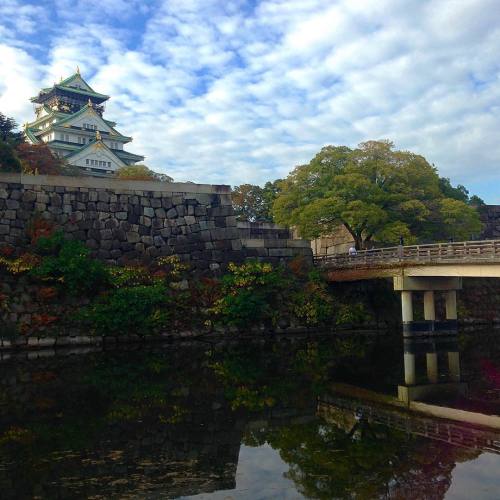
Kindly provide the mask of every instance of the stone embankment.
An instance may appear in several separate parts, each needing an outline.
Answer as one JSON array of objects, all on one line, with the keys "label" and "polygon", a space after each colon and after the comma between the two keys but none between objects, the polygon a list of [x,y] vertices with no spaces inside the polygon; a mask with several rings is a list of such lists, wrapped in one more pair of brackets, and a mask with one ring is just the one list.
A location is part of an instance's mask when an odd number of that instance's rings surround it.
[{"label": "stone embankment", "polygon": [[85,242],[95,257],[112,264],[123,264],[135,260],[150,260],[159,256],[178,255],[183,262],[189,263],[194,271],[203,273],[225,268],[229,262],[241,262],[250,256],[276,264],[300,255],[311,261],[312,255],[309,242],[302,240],[292,240],[287,229],[271,225],[238,225],[234,213],[229,186],[186,183],[164,183],[144,181],[129,181],[88,177],[32,176],[20,174],[0,174],[0,244],[23,248],[28,242],[30,228],[40,219],[52,221],[70,237]]}]

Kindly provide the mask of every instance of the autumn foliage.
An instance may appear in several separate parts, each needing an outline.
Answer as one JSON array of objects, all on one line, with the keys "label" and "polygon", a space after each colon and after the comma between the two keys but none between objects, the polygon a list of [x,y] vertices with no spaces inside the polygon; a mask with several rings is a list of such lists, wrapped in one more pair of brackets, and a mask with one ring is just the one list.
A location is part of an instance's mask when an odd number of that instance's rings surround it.
[{"label": "autumn foliage", "polygon": [[38,144],[36,145],[23,143],[16,146],[16,152],[21,164],[22,172],[28,174],[53,175],[60,175],[64,167],[64,161],[60,158],[54,155],[46,144]]}]

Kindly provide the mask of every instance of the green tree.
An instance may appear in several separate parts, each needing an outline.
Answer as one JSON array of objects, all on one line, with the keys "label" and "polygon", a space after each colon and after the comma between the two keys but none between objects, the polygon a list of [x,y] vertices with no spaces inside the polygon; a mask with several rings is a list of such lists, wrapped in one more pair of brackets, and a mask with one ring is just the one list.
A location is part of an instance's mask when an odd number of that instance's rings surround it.
[{"label": "green tree", "polygon": [[371,141],[360,144],[356,149],[331,146],[324,147],[308,164],[296,167],[281,184],[281,190],[272,206],[276,222],[295,226],[303,237],[313,238],[333,233],[340,224],[344,225],[354,239],[357,248],[365,248],[370,242],[375,241],[385,244],[396,244],[402,235],[407,242],[430,241],[452,238],[464,238],[480,231],[482,227],[477,210],[455,196],[450,198],[442,190],[436,169],[428,163],[424,157],[407,151],[394,150],[393,144],[388,141]]},{"label": "green tree", "polygon": [[173,178],[165,174],[155,172],[145,165],[129,165],[118,169],[116,173],[116,177],[120,179],[133,180],[145,180],[163,182],[173,182]]},{"label": "green tree", "polygon": [[0,141],[6,142],[14,146],[24,141],[22,132],[16,132],[17,124],[13,118],[7,117],[2,113],[0,111]]},{"label": "green tree", "polygon": [[21,172],[21,164],[17,156],[13,147],[8,143],[0,140],[0,172]]},{"label": "green tree", "polygon": [[247,184],[243,184],[235,187],[232,194],[233,206],[236,214],[239,220],[246,220],[252,222],[273,222],[272,207],[275,200],[280,190],[280,179],[271,182],[267,182],[263,188],[257,185]]}]

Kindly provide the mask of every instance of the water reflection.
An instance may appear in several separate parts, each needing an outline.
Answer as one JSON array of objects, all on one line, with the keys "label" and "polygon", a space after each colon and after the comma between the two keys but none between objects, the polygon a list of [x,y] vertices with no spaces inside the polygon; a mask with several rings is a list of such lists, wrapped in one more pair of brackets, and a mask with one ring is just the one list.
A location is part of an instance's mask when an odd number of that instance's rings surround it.
[{"label": "water reflection", "polygon": [[[401,337],[352,337],[316,340],[284,338],[267,341],[212,345],[205,343],[178,344],[151,349],[34,359],[15,357],[3,362],[0,383],[0,489],[3,498],[182,498],[186,497],[223,498],[230,494],[236,498],[442,498],[455,480],[456,463],[464,464],[496,449],[486,443],[500,442],[497,435],[471,429],[468,435],[458,424],[446,427],[430,417],[426,420],[393,412],[388,416],[375,403],[334,394],[332,387],[339,381],[395,394],[403,364]],[[466,347],[461,358],[462,373],[469,377],[469,400],[488,393],[490,406],[496,402],[490,391],[495,358],[487,357],[499,347],[475,341],[474,348],[467,349],[469,339],[460,337],[441,351],[442,346],[404,347],[405,351],[413,349],[416,359],[415,381],[429,373],[418,363],[430,353],[437,353],[439,367],[444,352],[458,352],[458,346]],[[437,375],[438,383],[449,372],[448,368]],[[491,362],[489,371],[483,371],[485,358]],[[500,486],[496,477],[489,477],[491,485]],[[464,438],[460,444],[454,437],[460,432]],[[497,454],[492,461],[500,467]]]}]

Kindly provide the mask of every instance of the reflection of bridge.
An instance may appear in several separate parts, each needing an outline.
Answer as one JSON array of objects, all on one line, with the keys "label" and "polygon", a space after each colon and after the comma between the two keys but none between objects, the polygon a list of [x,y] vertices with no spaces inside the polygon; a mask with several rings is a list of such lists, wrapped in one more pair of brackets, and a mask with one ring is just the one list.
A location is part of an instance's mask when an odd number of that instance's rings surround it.
[{"label": "reflection of bridge", "polygon": [[500,435],[497,431],[478,429],[465,424],[427,417],[416,413],[408,413],[377,405],[369,402],[333,396],[324,396],[318,403],[318,415],[330,423],[334,423],[343,427],[354,426],[356,422],[356,414],[360,414],[370,422],[387,426],[391,428],[395,428],[407,433],[449,443],[453,445],[492,453],[500,454]]},{"label": "reflection of bridge", "polygon": [[[328,281],[351,281],[378,278],[393,278],[395,290],[401,291],[404,332],[408,334],[419,332],[432,332],[436,330],[447,330],[456,328],[457,313],[456,306],[456,291],[461,289],[461,277],[489,277],[500,278],[500,240],[486,240],[391,247],[358,251],[356,255],[331,255],[315,257],[315,264],[325,271]],[[413,322],[412,292],[424,292],[424,322]],[[446,321],[436,322],[434,291],[444,292],[446,300]]]}]

